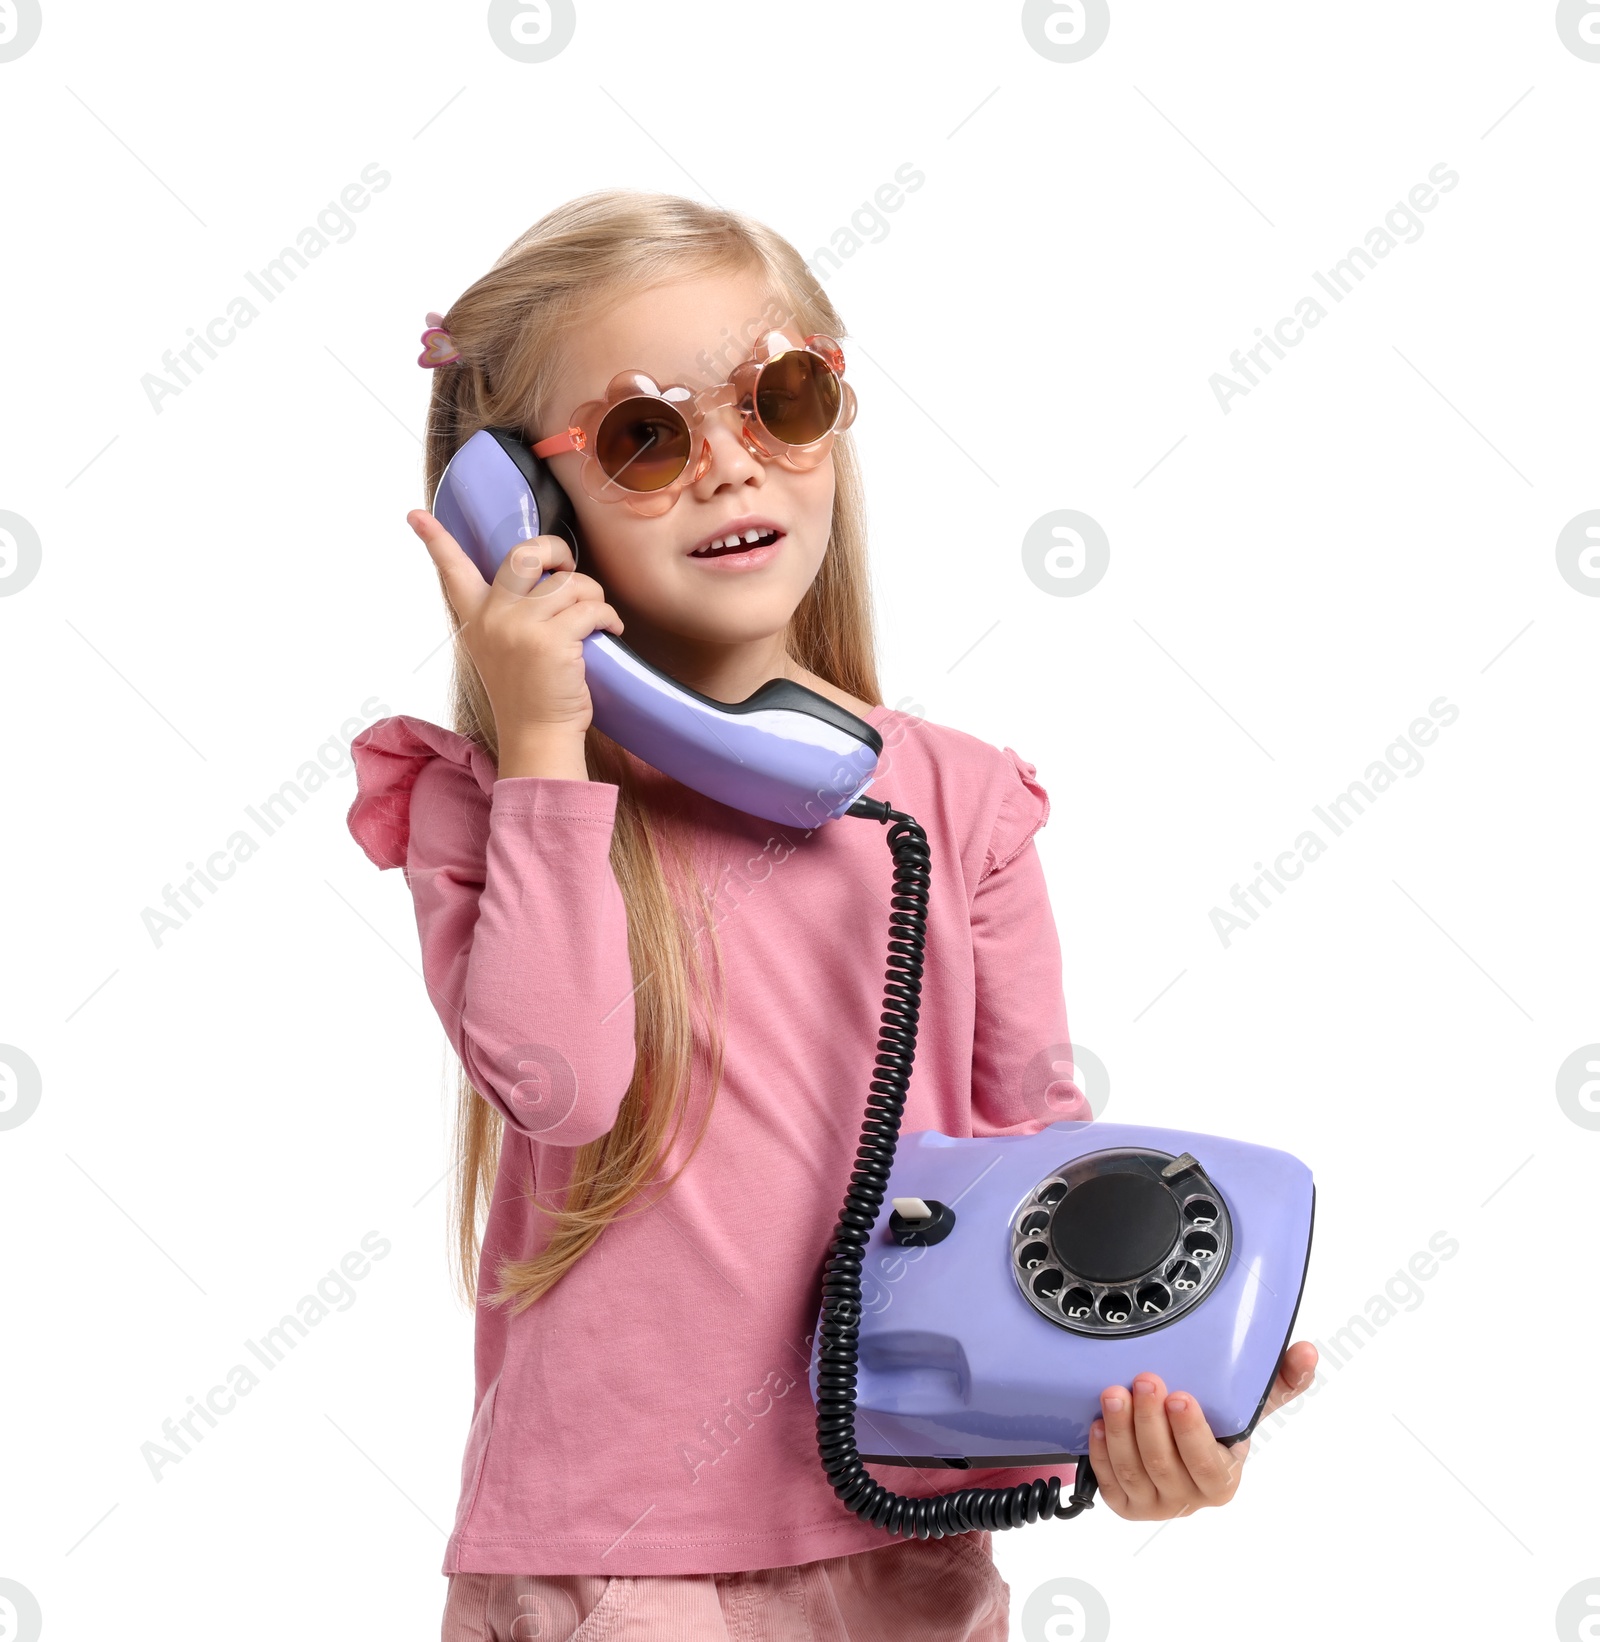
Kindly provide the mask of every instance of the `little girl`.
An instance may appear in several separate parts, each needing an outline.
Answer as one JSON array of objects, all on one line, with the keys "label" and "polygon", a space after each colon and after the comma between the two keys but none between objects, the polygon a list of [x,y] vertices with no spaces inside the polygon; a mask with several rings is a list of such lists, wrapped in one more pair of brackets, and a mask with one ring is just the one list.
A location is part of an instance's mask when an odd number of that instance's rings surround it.
[{"label": "little girl", "polygon": [[[667,444],[641,444],[637,491],[604,482],[592,446],[547,456],[575,509],[583,566],[564,537],[544,535],[513,549],[490,584],[428,511],[407,515],[436,565],[455,623],[454,731],[400,715],[359,734],[350,830],[379,867],[402,867],[414,897],[427,989],[462,1065],[456,1202],[461,1283],[476,1306],[476,1400],[447,1552],[444,1642],[520,1639],[1005,1639],[1008,1598],[986,1532],[897,1539],[844,1507],[820,1465],[807,1373],[824,1261],[854,1162],[882,1007],[890,864],[881,828],[846,819],[807,830],[753,818],[679,785],[611,742],[591,722],[582,640],[604,629],[704,696],[740,703],[768,679],[792,678],[876,727],[885,745],[870,795],[918,818],[932,857],[920,1032],[902,1132],[1019,1135],[1090,1112],[1071,1075],[1068,1035],[1058,942],[1034,838],[1050,807],[1033,765],[1012,752],[881,704],[873,651],[861,479],[846,425],[855,400],[841,382],[835,429],[794,461],[725,393],[696,418],[676,478]],[[613,396],[619,372],[700,391],[726,382],[775,331],[793,347],[843,334],[840,319],[792,246],[759,222],[683,199],[615,190],[570,202],[536,224],[430,328],[422,362],[435,367],[426,456],[428,495],[459,446],[481,427],[514,427],[530,443],[562,448],[578,407]],[[1241,1451],[1216,1444],[1194,1400],[1143,1375],[1104,1394],[1090,1453],[1105,1505],[1122,1517],[1163,1519],[1233,1497]],[[916,1497],[1031,1481],[1039,1467],[962,1473],[881,1466],[884,1485]],[[1269,1408],[1307,1382],[1316,1354],[1302,1343],[1285,1356]]]}]

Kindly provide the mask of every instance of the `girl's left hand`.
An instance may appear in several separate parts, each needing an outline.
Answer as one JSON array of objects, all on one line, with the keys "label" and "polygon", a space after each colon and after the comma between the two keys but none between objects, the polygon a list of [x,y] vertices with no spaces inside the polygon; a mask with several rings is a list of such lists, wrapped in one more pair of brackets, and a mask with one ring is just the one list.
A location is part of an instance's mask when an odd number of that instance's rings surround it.
[{"label": "girl's left hand", "polygon": [[[1216,1441],[1194,1397],[1181,1392],[1169,1395],[1158,1376],[1146,1374],[1135,1377],[1131,1396],[1126,1387],[1108,1387],[1101,1395],[1103,1419],[1092,1422],[1089,1455],[1099,1486],[1100,1496],[1114,1513],[1129,1520],[1161,1520],[1186,1515],[1201,1507],[1227,1504],[1236,1493],[1250,1444],[1248,1438],[1228,1448]],[[1286,1350],[1262,1413],[1263,1418],[1302,1393],[1312,1382],[1319,1355],[1310,1341],[1299,1341]]]}]

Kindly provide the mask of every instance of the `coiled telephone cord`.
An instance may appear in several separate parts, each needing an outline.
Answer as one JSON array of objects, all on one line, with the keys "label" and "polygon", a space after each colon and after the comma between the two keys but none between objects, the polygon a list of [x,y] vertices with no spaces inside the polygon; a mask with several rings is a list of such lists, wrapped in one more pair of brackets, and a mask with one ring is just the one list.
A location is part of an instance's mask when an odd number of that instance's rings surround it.
[{"label": "coiled telephone cord", "polygon": [[857,1158],[823,1272],[816,1435],[823,1466],[837,1496],[855,1514],[895,1535],[934,1538],[971,1531],[1009,1529],[1045,1518],[1072,1518],[1091,1506],[1097,1484],[1087,1456],[1078,1457],[1073,1496],[1063,1505],[1059,1476],[1042,1477],[1010,1488],[968,1488],[925,1499],[891,1492],[866,1472],[855,1442],[856,1391],[863,1254],[881,1208],[897,1144],[914,1059],[925,952],[930,856],[926,833],[913,818],[878,801],[860,797],[845,813],[886,823],[894,863],[885,994],[875,1068]]}]

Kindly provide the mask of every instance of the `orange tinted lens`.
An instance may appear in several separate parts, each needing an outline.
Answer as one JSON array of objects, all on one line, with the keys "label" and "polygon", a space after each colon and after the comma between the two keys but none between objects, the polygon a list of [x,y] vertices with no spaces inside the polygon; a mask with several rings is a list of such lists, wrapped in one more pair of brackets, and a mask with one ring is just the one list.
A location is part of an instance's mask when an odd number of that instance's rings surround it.
[{"label": "orange tinted lens", "polygon": [[755,391],[755,406],[761,422],[776,438],[788,445],[806,445],[817,441],[831,430],[839,414],[841,395],[839,379],[817,355],[805,350],[791,350],[763,365]]},{"label": "orange tinted lens", "polygon": [[622,488],[639,494],[660,490],[678,478],[690,458],[691,442],[688,426],[677,411],[657,398],[637,397],[618,402],[604,415],[597,433],[595,455],[605,473]]}]

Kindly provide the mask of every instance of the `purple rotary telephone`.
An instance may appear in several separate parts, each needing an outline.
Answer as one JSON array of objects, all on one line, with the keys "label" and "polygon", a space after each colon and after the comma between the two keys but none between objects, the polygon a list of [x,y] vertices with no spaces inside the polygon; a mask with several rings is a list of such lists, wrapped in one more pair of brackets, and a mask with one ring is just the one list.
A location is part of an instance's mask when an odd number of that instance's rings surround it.
[{"label": "purple rotary telephone", "polygon": [[[1195,1395],[1219,1441],[1231,1444],[1248,1435],[1258,1419],[1297,1313],[1310,1247],[1315,1192],[1309,1170],[1290,1154],[1213,1136],[1097,1122],[1058,1122],[1029,1137],[953,1138],[929,1131],[914,1135],[883,1188],[892,1210],[879,1216],[867,1241],[855,1387],[857,1440],[866,1461],[924,1467],[1018,1466],[1068,1460],[1085,1452],[1101,1389],[1147,1371]],[[811,1367],[814,1393],[827,1368],[819,1349]]]},{"label": "purple rotary telephone", "polygon": [[[925,1538],[1073,1516],[1090,1507],[1097,1485],[1086,1453],[1100,1388],[1147,1371],[1192,1391],[1224,1443],[1245,1437],[1259,1418],[1297,1312],[1311,1244],[1314,1191],[1310,1170],[1286,1153],[1195,1133],[1099,1123],[1057,1122],[1030,1136],[961,1138],[921,1131],[898,1162],[896,1152],[917,1037],[931,861],[925,832],[913,818],[863,794],[875,777],[883,742],[872,726],[794,680],[770,680],[742,703],[722,704],[662,674],[611,633],[595,632],[582,645],[596,727],[636,756],[699,793],[747,813],[808,830],[844,814],[884,822],[894,863],[885,1000],[860,1147],[825,1266],[810,1377],[821,1465],[845,1507],[892,1534]],[[431,510],[489,581],[516,542],[558,532],[581,548],[571,498],[514,429],[482,429],[458,448],[441,477]],[[1008,1488],[966,1488],[924,1499],[893,1493],[865,1471],[864,1462],[969,1469],[1068,1461],[1078,1468],[1068,1501],[1056,1475]]]}]

